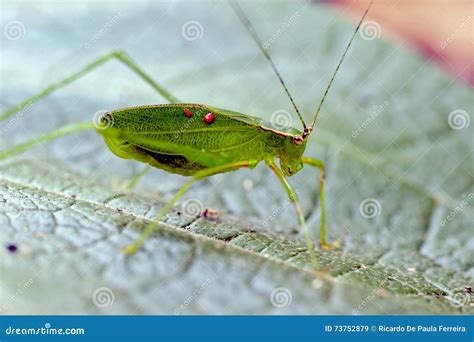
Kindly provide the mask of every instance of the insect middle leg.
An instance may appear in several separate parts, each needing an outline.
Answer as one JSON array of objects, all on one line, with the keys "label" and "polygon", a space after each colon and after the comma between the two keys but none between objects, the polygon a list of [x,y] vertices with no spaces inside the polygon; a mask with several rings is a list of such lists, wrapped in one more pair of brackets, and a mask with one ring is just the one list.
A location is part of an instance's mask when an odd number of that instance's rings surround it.
[{"label": "insect middle leg", "polygon": [[269,160],[265,162],[272,170],[276,175],[282,184],[286,191],[290,200],[294,205],[297,213],[300,224],[303,230],[304,235],[308,251],[310,254],[311,261],[314,269],[318,269],[318,264],[315,252],[315,248],[305,221],[304,214],[302,210],[301,205],[299,201],[296,193],[286,179],[282,171],[278,167],[273,160]]},{"label": "insect middle leg", "polygon": [[258,161],[244,161],[240,162],[231,163],[206,169],[196,172],[176,193],[163,207],[153,219],[153,221],[147,226],[145,228],[137,240],[132,244],[126,247],[124,250],[127,255],[133,254],[142,246],[144,242],[155,230],[159,224],[159,220],[163,218],[182,197],[192,184],[193,183],[199,180],[219,173],[223,173],[246,167],[252,167],[258,163]]},{"label": "insect middle leg", "polygon": [[321,210],[320,233],[320,245],[322,249],[329,250],[336,249],[340,247],[339,241],[332,243],[328,243],[326,239],[325,220],[325,194],[324,190],[325,178],[325,167],[324,163],[320,160],[312,158],[306,157],[302,157],[302,162],[311,166],[318,168],[320,171],[319,183],[320,187],[320,202]]}]

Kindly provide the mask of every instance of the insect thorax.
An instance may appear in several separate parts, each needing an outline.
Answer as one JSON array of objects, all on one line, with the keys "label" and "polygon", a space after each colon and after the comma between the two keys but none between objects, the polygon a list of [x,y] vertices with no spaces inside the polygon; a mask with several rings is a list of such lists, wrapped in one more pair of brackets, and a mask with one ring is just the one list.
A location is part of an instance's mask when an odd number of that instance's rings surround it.
[{"label": "insect thorax", "polygon": [[293,137],[287,137],[284,141],[280,152],[278,156],[280,159],[280,166],[282,170],[287,176],[291,176],[301,170],[303,166],[302,157],[306,147],[306,139],[300,143],[296,144]]}]

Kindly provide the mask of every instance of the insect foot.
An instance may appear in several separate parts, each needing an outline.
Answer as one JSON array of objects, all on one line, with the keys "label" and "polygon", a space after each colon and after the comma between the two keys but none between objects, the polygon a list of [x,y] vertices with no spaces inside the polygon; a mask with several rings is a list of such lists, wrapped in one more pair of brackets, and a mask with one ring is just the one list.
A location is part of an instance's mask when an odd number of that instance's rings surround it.
[{"label": "insect foot", "polygon": [[336,250],[341,248],[342,244],[341,242],[342,238],[340,237],[335,241],[331,243],[321,242],[320,245],[321,249],[328,251]]},{"label": "insect foot", "polygon": [[129,245],[125,247],[122,249],[124,254],[128,256],[135,254],[138,251],[139,245],[135,243],[130,245]]}]

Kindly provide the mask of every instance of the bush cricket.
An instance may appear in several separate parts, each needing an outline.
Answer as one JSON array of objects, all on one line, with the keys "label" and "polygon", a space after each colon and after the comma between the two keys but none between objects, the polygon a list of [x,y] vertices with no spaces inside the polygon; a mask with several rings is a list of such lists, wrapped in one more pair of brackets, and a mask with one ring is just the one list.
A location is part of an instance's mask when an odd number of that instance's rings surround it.
[{"label": "bush cricket", "polygon": [[[154,231],[159,222],[184,195],[192,183],[209,176],[232,171],[242,168],[254,168],[261,160],[272,170],[281,183],[295,208],[313,264],[316,264],[314,248],[299,200],[287,178],[299,172],[305,164],[319,169],[320,199],[321,212],[320,225],[320,246],[327,250],[337,247],[337,243],[326,242],[324,181],[325,177],[325,167],[323,161],[303,156],[309,136],[313,133],[320,111],[337,73],[354,39],[372,4],[370,3],[357,25],[332,75],[309,126],[305,122],[280,74],[254,28],[239,5],[233,1],[232,7],[269,63],[291,102],[303,127],[302,131],[291,127],[282,129],[260,118],[207,105],[183,103],[145,73],[125,52],[115,51],[99,58],[73,74],[47,87],[35,95],[0,115],[0,121],[4,120],[55,91],[73,82],[112,59],[118,60],[136,74],[162,96],[171,104],[140,106],[114,110],[104,113],[94,122],[85,122],[68,125],[45,134],[35,139],[0,152],[0,160],[23,152],[34,146],[71,133],[94,129],[102,136],[109,149],[119,158],[132,159],[169,172],[191,177],[163,207],[153,221],[144,230],[136,241],[125,249],[126,254],[133,254]],[[275,159],[279,159],[279,166],[275,163]],[[132,181],[136,183],[139,177]]]}]

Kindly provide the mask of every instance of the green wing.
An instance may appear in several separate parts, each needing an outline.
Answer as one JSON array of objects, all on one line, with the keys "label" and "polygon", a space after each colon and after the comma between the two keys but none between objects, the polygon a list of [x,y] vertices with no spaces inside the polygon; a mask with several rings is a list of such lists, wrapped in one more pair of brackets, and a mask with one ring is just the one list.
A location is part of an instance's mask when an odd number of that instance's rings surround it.
[{"label": "green wing", "polygon": [[[201,169],[246,160],[262,160],[266,154],[271,152],[267,143],[268,132],[261,129],[261,120],[253,117],[238,113],[196,104],[170,104],[127,108],[110,112],[107,119],[109,126],[105,129],[99,131],[103,136],[109,147],[118,157],[136,159],[167,171],[184,175],[190,175]],[[212,112],[215,119],[210,123],[206,123],[204,119],[205,115]],[[186,116],[185,111],[190,111],[191,117]]]}]

